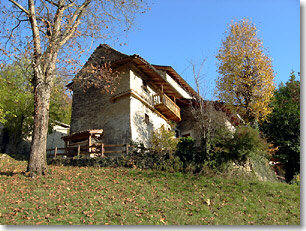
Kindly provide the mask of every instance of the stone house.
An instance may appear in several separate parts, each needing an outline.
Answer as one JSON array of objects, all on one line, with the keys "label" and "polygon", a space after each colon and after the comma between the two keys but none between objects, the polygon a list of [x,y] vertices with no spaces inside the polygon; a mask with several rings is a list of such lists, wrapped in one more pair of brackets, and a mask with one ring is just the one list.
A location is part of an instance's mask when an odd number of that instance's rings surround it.
[{"label": "stone house", "polygon": [[[108,63],[115,70],[119,73],[120,81],[118,86],[113,94],[106,93],[99,88],[91,87],[85,90],[77,86],[74,80],[66,86],[73,91],[72,104],[72,111],[70,129],[70,134],[92,129],[103,129],[103,142],[109,144],[120,144],[127,143],[131,141],[139,141],[147,144],[149,138],[153,130],[160,128],[162,126],[169,129],[175,128],[178,136],[190,136],[196,138],[196,129],[190,121],[190,116],[189,103],[197,94],[193,88],[170,66],[152,65],[138,55],[125,55],[105,44],[101,44],[94,52],[83,67],[83,69],[87,67],[92,63]],[[83,75],[82,69],[78,75]]]}]

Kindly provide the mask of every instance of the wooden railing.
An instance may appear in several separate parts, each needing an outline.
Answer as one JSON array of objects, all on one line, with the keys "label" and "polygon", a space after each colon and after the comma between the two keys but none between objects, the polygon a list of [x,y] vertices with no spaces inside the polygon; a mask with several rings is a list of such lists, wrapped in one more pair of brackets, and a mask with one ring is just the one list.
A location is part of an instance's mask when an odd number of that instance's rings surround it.
[{"label": "wooden railing", "polygon": [[180,109],[167,95],[163,94],[157,94],[153,96],[153,104],[154,106],[162,104],[164,105],[170,110],[177,116],[180,118]]},{"label": "wooden railing", "polygon": [[[122,154],[126,153],[127,154],[129,149],[129,145],[127,144],[111,145],[107,145],[103,143],[90,145],[91,146],[85,145],[87,144],[83,145],[84,143],[85,142],[81,142],[77,143],[74,143],[65,148],[60,148],[56,147],[51,149],[47,149],[47,157],[56,158],[54,157],[61,156],[76,156],[85,155],[96,154],[96,155],[101,157],[105,157],[105,154],[109,154],[114,153]],[[117,148],[115,147],[120,147],[123,149],[121,150],[104,150],[107,148]],[[60,151],[65,151],[63,152],[58,152]]]}]

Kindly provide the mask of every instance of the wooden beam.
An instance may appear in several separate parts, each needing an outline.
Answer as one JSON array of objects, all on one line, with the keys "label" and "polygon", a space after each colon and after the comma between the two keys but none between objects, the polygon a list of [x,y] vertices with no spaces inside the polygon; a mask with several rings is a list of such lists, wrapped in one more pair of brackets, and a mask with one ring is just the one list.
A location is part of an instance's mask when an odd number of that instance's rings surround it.
[{"label": "wooden beam", "polygon": [[80,147],[82,146],[78,145],[77,154],[78,158],[80,155]]},{"label": "wooden beam", "polygon": [[129,144],[127,142],[126,147],[126,151],[125,149],[126,155],[128,155],[129,149]]},{"label": "wooden beam", "polygon": [[104,157],[105,155],[104,156],[105,151],[104,147],[104,143],[102,143],[101,146],[101,156]]},{"label": "wooden beam", "polygon": [[[91,137],[92,139],[92,134],[90,134],[88,140],[88,145],[89,147],[92,145],[92,141]],[[91,152],[91,148],[89,148],[89,150],[87,151]]]}]

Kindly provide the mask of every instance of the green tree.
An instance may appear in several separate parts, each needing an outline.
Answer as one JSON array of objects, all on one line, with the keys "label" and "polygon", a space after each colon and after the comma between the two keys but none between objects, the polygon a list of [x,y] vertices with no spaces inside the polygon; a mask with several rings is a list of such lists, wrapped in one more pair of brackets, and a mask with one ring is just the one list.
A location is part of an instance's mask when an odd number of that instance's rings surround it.
[{"label": "green tree", "polygon": [[13,149],[9,150],[9,152],[16,152],[18,145],[22,140],[22,139],[30,134],[32,128],[33,120],[33,105],[34,105],[31,81],[30,72],[23,72],[28,64],[25,61],[20,63],[15,63],[11,65],[3,66],[0,71],[0,94],[1,96],[0,101],[4,114],[4,118],[3,122],[5,134],[9,137],[9,140],[7,141]]},{"label": "green tree", "polygon": [[[34,107],[32,77],[32,72],[29,64],[26,60],[22,62],[16,62],[11,65],[3,66],[0,70],[0,104],[3,111],[3,118],[2,122],[5,130],[9,137],[10,146],[15,148],[10,152],[16,152],[19,143],[33,132],[33,121]],[[65,123],[69,123],[71,110],[71,101],[67,94],[66,94],[64,82],[60,79],[57,80],[51,94],[50,111],[50,118],[49,125],[56,120]]]},{"label": "green tree", "polygon": [[271,106],[273,109],[272,113],[268,116],[267,121],[263,123],[259,126],[269,141],[273,143],[278,149],[275,154],[275,157],[279,159],[284,164],[286,173],[286,180],[290,181],[296,173],[300,173],[300,81],[296,79],[297,78],[293,70],[290,74],[290,79],[285,84],[281,84],[275,92]]},{"label": "green tree", "polygon": [[262,42],[257,36],[257,29],[255,25],[247,19],[242,19],[241,21],[230,24],[226,32],[227,36],[223,42],[218,54],[216,57],[218,61],[218,70],[219,76],[216,85],[218,98],[222,101],[237,108],[240,115],[247,121],[253,124],[259,119],[263,119],[270,113],[270,109],[268,106],[274,90],[274,77],[275,75],[272,68],[272,61],[264,52],[264,48]]},{"label": "green tree", "polygon": [[71,99],[66,91],[65,80],[64,82],[62,78],[57,77],[51,94],[50,105],[49,114],[50,120],[49,124],[53,123],[56,121],[62,122],[63,123],[70,124],[72,100]]}]

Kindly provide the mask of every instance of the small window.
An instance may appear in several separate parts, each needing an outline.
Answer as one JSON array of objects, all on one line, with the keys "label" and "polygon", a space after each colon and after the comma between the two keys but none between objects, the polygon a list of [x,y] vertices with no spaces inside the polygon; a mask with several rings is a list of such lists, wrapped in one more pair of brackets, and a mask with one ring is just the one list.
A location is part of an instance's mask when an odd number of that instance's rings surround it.
[{"label": "small window", "polygon": [[146,124],[149,124],[150,120],[149,119],[149,115],[147,114],[145,114],[145,119],[144,120]]}]

